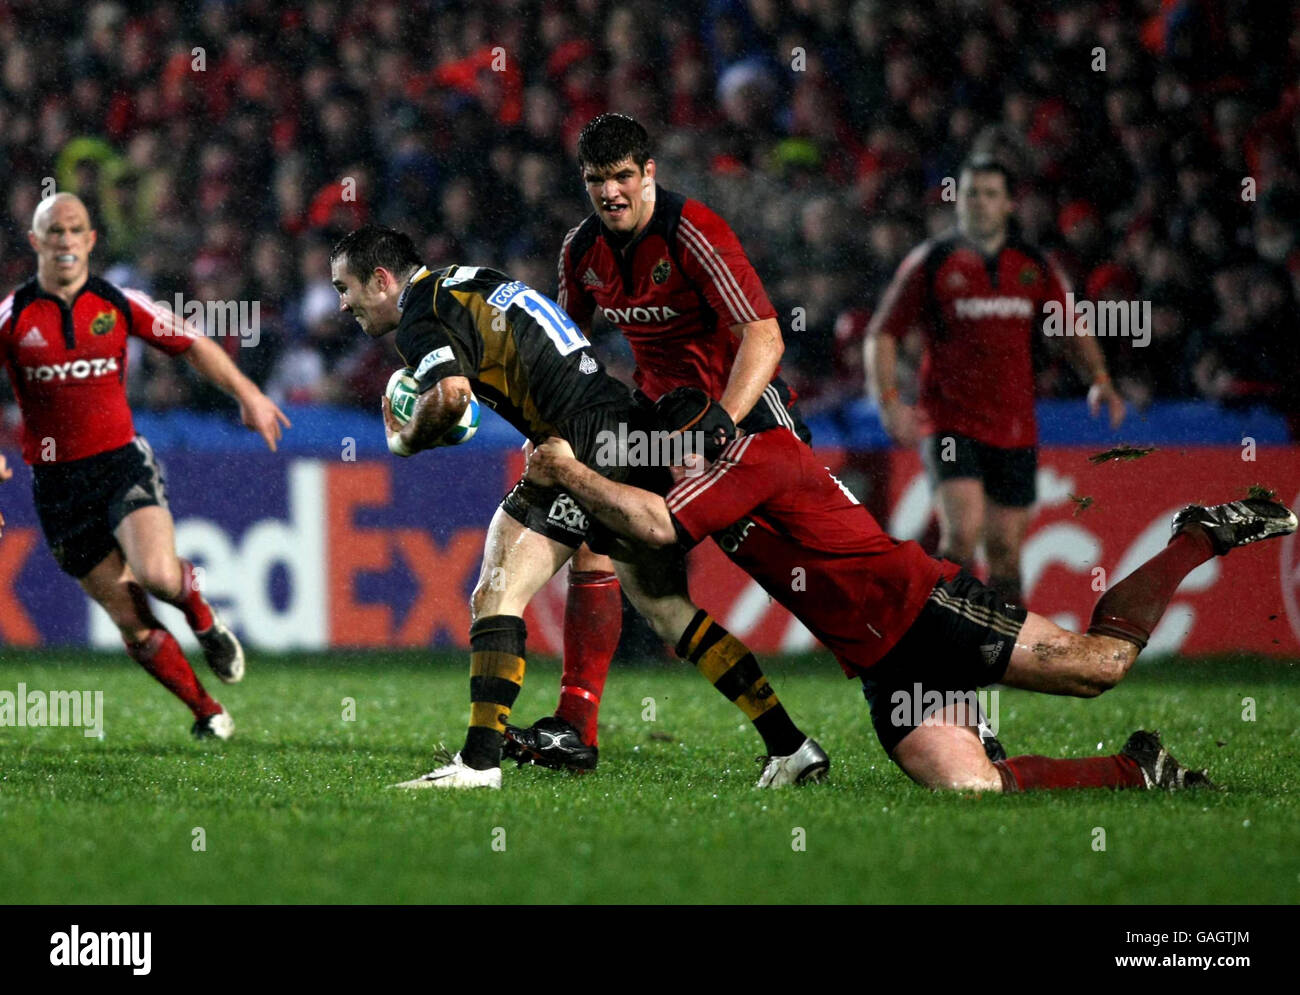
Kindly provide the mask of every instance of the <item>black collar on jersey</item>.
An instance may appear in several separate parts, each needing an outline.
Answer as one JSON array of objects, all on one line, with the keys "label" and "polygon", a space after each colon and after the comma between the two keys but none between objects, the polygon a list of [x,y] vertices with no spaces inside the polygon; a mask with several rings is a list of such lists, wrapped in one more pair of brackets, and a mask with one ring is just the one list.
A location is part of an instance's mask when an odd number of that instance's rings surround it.
[{"label": "black collar on jersey", "polygon": [[37,275],[32,277],[15,289],[11,314],[12,326],[16,331],[21,312],[37,299],[53,301],[61,308],[61,332],[66,349],[73,350],[76,346],[75,329],[73,319],[73,309],[83,293],[90,292],[107,301],[122,313],[129,332],[133,329],[133,317],[129,302],[119,288],[98,276],[88,275],[87,279],[70,302],[41,288]]},{"label": "black collar on jersey", "polygon": [[1012,218],[1008,222],[1007,236],[997,254],[991,257],[985,256],[975,244],[965,237],[955,225],[924,243],[929,247],[924,259],[925,275],[925,285],[930,291],[924,296],[932,325],[940,336],[944,335],[945,324],[941,312],[936,305],[933,291],[937,272],[952,252],[960,248],[966,248],[978,255],[981,259],[990,284],[996,290],[999,286],[999,265],[1003,254],[1009,250],[1023,254],[1041,268],[1045,277],[1050,273],[1051,267],[1042,251],[1027,241],[1016,219]]},{"label": "black collar on jersey", "polygon": [[86,280],[74,295],[70,302],[59,295],[46,290],[40,285],[38,276],[33,276],[25,285],[30,285],[33,291],[31,295],[31,299],[41,299],[53,301],[62,308],[70,310],[74,307],[81,295],[90,290],[94,290],[93,284],[97,283],[97,278],[92,275],[88,274]]},{"label": "black collar on jersey", "polygon": [[398,299],[397,306],[399,313],[403,311],[406,302],[412,289],[417,282],[432,273],[426,266],[423,265],[411,275],[406,284]]}]

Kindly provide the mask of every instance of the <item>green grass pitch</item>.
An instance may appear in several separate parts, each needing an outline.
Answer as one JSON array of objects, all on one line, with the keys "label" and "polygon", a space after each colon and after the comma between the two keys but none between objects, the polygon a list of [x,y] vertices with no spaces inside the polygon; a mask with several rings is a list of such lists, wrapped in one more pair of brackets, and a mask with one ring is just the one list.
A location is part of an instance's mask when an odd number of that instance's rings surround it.
[{"label": "green grass pitch", "polygon": [[[0,690],[103,690],[105,722],[102,740],[72,728],[0,728],[0,887],[7,903],[713,903],[1295,903],[1300,896],[1300,665],[1240,659],[1143,661],[1123,685],[1097,700],[1079,701],[1001,690],[1000,735],[1010,752],[1076,756],[1116,751],[1133,728],[1158,728],[1178,758],[1209,769],[1225,791],[1175,794],[1099,791],[1001,796],[937,795],[914,786],[886,760],[871,730],[857,683],[844,680],[827,655],[762,662],[800,726],[817,736],[833,757],[828,783],[774,792],[754,790],[760,742],[738,713],[689,668],[670,663],[615,667],[606,692],[600,770],[584,777],[508,767],[502,792],[397,792],[385,786],[428,770],[433,745],[459,746],[467,709],[467,658],[459,653],[252,657],[244,684],[214,689],[236,720],[238,736],[228,743],[192,742],[186,711],[121,655],[0,652]],[[559,670],[553,661],[534,660],[514,716],[529,722],[554,705]],[[654,699],[655,722],[643,720],[646,698]],[[355,720],[344,721],[345,699],[355,700]],[[1254,700],[1255,721],[1242,719],[1247,697]]]}]

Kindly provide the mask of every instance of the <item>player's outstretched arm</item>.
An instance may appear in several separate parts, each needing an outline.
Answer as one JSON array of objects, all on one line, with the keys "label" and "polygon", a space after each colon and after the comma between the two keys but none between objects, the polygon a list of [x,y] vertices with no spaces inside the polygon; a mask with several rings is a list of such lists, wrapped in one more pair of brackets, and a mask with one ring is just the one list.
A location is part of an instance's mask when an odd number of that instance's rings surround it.
[{"label": "player's outstretched arm", "polygon": [[576,459],[570,446],[565,440],[552,437],[533,450],[528,459],[527,477],[542,486],[558,486],[568,491],[592,514],[616,533],[654,547],[668,546],[677,542],[677,535],[665,501],[661,496],[632,486],[616,483],[594,472]]},{"label": "player's outstretched arm", "polygon": [[198,337],[183,355],[197,373],[234,398],[239,404],[242,423],[262,437],[272,452],[276,452],[278,442],[282,436],[282,428],[291,427],[291,422],[271,399],[266,396],[246,375],[242,373],[222,348],[206,338]]}]

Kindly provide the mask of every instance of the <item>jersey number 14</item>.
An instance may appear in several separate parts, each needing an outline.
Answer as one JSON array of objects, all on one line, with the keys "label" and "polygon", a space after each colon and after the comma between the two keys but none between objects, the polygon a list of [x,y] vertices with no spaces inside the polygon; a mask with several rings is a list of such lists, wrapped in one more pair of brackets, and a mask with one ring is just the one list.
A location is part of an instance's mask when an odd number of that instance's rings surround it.
[{"label": "jersey number 14", "polygon": [[518,280],[501,287],[488,298],[488,304],[504,311],[512,307],[520,307],[543,328],[560,354],[564,356],[589,346],[589,342],[574,321],[551,299]]}]

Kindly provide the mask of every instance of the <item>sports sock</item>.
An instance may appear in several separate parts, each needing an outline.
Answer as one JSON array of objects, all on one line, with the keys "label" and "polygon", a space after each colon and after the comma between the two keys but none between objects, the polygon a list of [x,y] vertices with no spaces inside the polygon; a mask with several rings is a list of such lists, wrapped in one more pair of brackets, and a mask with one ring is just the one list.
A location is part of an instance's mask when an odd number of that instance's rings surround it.
[{"label": "sports sock", "polygon": [[184,614],[187,622],[194,633],[206,632],[213,625],[213,616],[211,608],[203,597],[196,581],[196,570],[190,561],[181,559],[182,583],[180,591],[174,599],[168,599],[168,603],[180,609]]},{"label": "sports sock", "polygon": [[1062,759],[1031,755],[1022,755],[993,763],[1002,777],[1003,792],[1014,793],[1037,789],[1118,788],[1142,788],[1146,784],[1137,762],[1128,756],[1117,755],[1071,759]]},{"label": "sports sock", "polygon": [[1201,528],[1189,528],[1175,535],[1166,548],[1105,592],[1094,607],[1088,633],[1116,637],[1133,643],[1140,649],[1144,648],[1179,584],[1193,569],[1215,556],[1209,535]]},{"label": "sports sock", "polygon": [[787,756],[797,751],[806,737],[793,723],[750,651],[705,611],[699,609],[676,646],[677,655],[692,662],[717,690],[741,709],[763,739],[770,756]]},{"label": "sports sock", "polygon": [[138,643],[126,642],[126,650],[131,657],[165,687],[184,702],[198,720],[223,711],[222,706],[205,691],[174,637],[165,629],[159,627],[153,629],[143,641]]},{"label": "sports sock", "polygon": [[495,615],[480,619],[472,624],[470,631],[471,655],[471,673],[470,680],[471,714],[462,759],[467,766],[481,770],[500,766],[505,725],[522,685],[525,669],[526,626],[522,618],[509,615]]},{"label": "sports sock", "polygon": [[613,656],[618,646],[622,628],[622,601],[619,581],[614,573],[606,571],[570,571],[564,621],[563,669],[559,701],[555,714],[576,727],[583,742],[592,746],[597,745],[597,720],[601,697]]},{"label": "sports sock", "polygon": [[1005,575],[990,575],[986,586],[996,592],[1005,602],[1019,606],[1023,605],[1021,586],[1021,579],[1019,573]]}]

